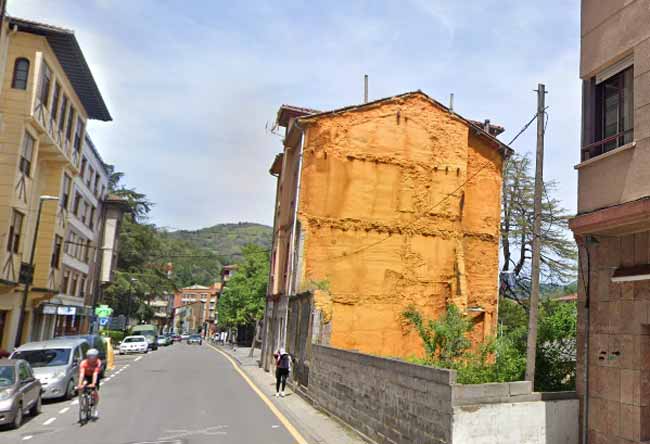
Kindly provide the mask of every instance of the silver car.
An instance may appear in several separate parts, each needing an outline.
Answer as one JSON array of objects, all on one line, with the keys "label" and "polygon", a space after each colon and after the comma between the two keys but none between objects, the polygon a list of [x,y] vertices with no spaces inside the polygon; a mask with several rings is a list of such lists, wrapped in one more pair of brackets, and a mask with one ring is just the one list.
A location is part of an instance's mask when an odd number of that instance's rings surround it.
[{"label": "silver car", "polygon": [[42,390],[40,382],[33,375],[32,370],[27,362],[22,360],[0,359],[0,425],[10,424],[13,428],[19,428],[23,421],[23,415],[27,410],[33,416],[38,415],[41,411]]},{"label": "silver car", "polygon": [[39,379],[44,389],[43,399],[59,398],[68,399],[74,396],[78,381],[79,365],[89,347],[88,343],[81,339],[72,339],[68,340],[56,339],[56,340],[28,343],[21,346],[9,357],[13,359],[23,359],[30,364],[37,379]]}]

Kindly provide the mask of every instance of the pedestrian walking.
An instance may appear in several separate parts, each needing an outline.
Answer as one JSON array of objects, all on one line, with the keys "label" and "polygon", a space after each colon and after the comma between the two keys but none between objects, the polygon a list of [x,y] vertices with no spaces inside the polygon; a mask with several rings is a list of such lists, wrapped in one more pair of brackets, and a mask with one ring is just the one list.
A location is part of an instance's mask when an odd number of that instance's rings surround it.
[{"label": "pedestrian walking", "polygon": [[280,348],[274,355],[276,362],[276,397],[284,397],[285,395],[284,390],[285,392],[286,381],[289,375],[291,368],[291,357],[284,348]]}]

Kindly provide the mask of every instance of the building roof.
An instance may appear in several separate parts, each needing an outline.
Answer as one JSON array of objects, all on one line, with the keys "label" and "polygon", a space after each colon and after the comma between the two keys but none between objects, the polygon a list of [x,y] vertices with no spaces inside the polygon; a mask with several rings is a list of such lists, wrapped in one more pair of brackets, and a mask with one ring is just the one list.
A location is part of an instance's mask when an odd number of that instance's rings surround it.
[{"label": "building roof", "polygon": [[67,29],[14,17],[8,17],[10,27],[16,27],[19,31],[44,36],[58,59],[69,80],[82,103],[89,118],[109,122],[112,118],[105,104],[73,31]]},{"label": "building roof", "polygon": [[106,164],[103,160],[100,154],[91,139],[87,132],[85,135],[85,140],[86,144],[90,147],[93,153],[101,165],[104,171],[104,172],[108,177],[109,173],[108,168]]},{"label": "building roof", "polygon": [[196,284],[189,287],[186,287],[180,290],[208,290],[209,288],[210,287],[203,286]]},{"label": "building roof", "polygon": [[327,111],[319,111],[287,105],[282,105],[278,113],[278,125],[287,127],[289,121],[289,117],[294,117],[298,118],[300,122],[307,122],[335,114],[339,114],[347,112],[352,112],[383,103],[400,99],[411,96],[419,95],[429,101],[435,106],[464,122],[469,127],[480,137],[482,137],[503,151],[504,155],[510,155],[515,151],[495,137],[504,130],[502,126],[488,124],[487,128],[484,123],[471,120],[465,118],[420,90],[416,90],[396,95],[379,99],[365,103],[347,106]]},{"label": "building roof", "polygon": [[554,301],[568,302],[577,301],[577,293],[572,293],[572,294],[561,296],[562,297],[553,298]]}]

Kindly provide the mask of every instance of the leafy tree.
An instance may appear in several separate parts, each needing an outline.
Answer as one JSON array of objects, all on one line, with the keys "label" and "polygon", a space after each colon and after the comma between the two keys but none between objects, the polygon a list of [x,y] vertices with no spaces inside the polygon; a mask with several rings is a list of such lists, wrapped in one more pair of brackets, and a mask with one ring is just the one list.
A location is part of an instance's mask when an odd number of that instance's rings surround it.
[{"label": "leafy tree", "polygon": [[[503,187],[501,233],[501,244],[503,259],[501,271],[506,278],[502,280],[501,296],[521,302],[529,298],[531,284],[530,263],[532,256],[534,209],[534,177],[531,173],[531,163],[528,157],[515,154],[509,159],[505,170]],[[552,196],[557,187],[556,182],[545,182],[542,210],[541,251],[541,269],[542,281],[549,282],[566,283],[576,279],[576,249],[575,244],[568,234],[569,211],[561,207],[560,201]]]},{"label": "leafy tree", "polygon": [[234,327],[252,324],[263,316],[265,304],[266,291],[268,283],[269,263],[269,255],[268,251],[256,245],[251,244],[243,248],[243,259],[237,271],[229,281],[223,291],[218,303],[219,323],[226,326]]}]

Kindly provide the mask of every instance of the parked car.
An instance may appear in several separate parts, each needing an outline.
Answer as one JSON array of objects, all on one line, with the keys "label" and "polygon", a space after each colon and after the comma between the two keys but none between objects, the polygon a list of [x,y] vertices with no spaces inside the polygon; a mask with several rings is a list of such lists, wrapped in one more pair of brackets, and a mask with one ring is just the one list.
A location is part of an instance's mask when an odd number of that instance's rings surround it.
[{"label": "parked car", "polygon": [[98,356],[101,361],[100,378],[104,378],[107,361],[107,347],[106,340],[103,336],[99,335],[79,335],[75,336],[64,336],[53,338],[56,339],[80,339],[85,340],[88,344],[90,348],[94,348],[98,350],[99,354]]},{"label": "parked car", "polygon": [[166,346],[170,345],[171,342],[169,337],[165,335],[159,335],[157,339],[157,345],[160,346]]},{"label": "parked car", "polygon": [[180,340],[185,340],[189,339],[190,335],[188,334],[181,334],[180,338],[182,339]]},{"label": "parked car", "polygon": [[134,336],[128,336],[123,339],[119,346],[118,350],[118,354],[139,353],[148,353],[149,349],[149,344],[145,336],[141,335]]},{"label": "parked car", "polygon": [[84,359],[86,351],[90,348],[87,342],[81,339],[57,339],[53,340],[28,343],[21,346],[11,355],[11,359],[23,359],[29,363],[35,376],[40,382],[44,390],[42,397],[46,399],[59,398],[69,399],[75,395],[78,380],[79,364]]},{"label": "parked car", "polygon": [[158,333],[158,329],[155,325],[149,324],[142,324],[131,327],[130,331],[130,335],[134,336],[139,335],[144,335],[149,345],[149,350],[155,351],[158,347],[157,339]]},{"label": "parked car", "polygon": [[187,344],[195,344],[202,345],[202,337],[198,334],[193,334],[192,336],[191,334],[187,340]]},{"label": "parked car", "polygon": [[29,363],[23,360],[0,359],[0,425],[10,425],[14,428],[19,428],[23,421],[23,415],[27,410],[33,417],[41,413],[42,393],[42,387],[40,381],[35,378]]},{"label": "parked car", "polygon": [[172,336],[172,341],[175,342],[180,342],[181,340],[181,335],[175,334],[173,335]]}]

